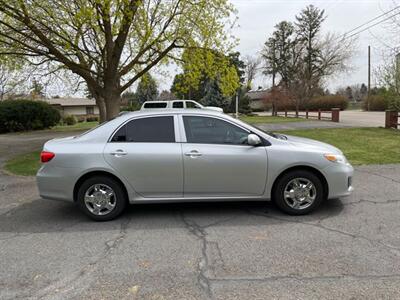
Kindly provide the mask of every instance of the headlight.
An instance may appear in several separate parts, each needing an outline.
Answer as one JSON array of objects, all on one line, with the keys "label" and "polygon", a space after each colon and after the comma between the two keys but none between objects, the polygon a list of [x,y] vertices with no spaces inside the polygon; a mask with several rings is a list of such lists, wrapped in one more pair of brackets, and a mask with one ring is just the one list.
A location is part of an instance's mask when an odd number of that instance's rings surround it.
[{"label": "headlight", "polygon": [[342,163],[343,164],[348,164],[347,160],[344,155],[330,154],[324,154],[324,157],[328,160],[332,162]]}]

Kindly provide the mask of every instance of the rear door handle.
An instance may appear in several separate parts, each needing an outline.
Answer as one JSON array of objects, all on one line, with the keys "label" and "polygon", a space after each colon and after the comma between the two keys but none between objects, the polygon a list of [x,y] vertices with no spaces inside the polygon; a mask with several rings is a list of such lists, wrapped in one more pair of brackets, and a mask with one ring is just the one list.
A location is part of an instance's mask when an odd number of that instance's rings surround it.
[{"label": "rear door handle", "polygon": [[201,153],[196,150],[191,150],[193,151],[187,152],[183,155],[187,156],[192,157],[197,157],[202,156],[202,153]]},{"label": "rear door handle", "polygon": [[110,154],[116,157],[127,155],[127,152],[123,151],[125,150],[119,149],[117,150],[110,153]]}]

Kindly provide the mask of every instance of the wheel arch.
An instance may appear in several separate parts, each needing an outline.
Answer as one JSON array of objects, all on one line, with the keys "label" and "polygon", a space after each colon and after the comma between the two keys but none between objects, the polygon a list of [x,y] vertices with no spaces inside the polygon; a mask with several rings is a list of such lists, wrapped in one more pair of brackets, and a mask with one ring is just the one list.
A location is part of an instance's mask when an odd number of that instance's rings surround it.
[{"label": "wheel arch", "polygon": [[327,199],[329,194],[329,185],[327,181],[325,176],[317,169],[313,167],[305,165],[296,165],[298,166],[293,166],[288,168],[283,171],[276,177],[272,186],[271,192],[271,196],[273,196],[277,184],[282,177],[287,174],[294,171],[300,171],[298,170],[304,171],[308,171],[320,178],[323,186],[324,192],[324,199]]},{"label": "wheel arch", "polygon": [[126,198],[129,202],[129,195],[126,187],[124,183],[115,175],[111,173],[106,171],[97,170],[95,171],[91,171],[82,175],[77,181],[74,186],[73,195],[73,201],[76,202],[79,189],[83,182],[89,178],[95,176],[104,176],[112,178],[118,182],[121,186],[126,196]]}]

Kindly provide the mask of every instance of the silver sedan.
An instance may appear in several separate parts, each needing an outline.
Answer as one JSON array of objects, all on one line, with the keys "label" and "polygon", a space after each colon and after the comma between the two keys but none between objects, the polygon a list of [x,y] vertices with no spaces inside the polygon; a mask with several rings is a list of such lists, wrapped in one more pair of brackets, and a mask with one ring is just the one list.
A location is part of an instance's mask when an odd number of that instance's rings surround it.
[{"label": "silver sedan", "polygon": [[351,184],[353,169],[339,149],[327,144],[308,139],[264,132],[227,115],[212,111],[211,110],[156,110],[135,112],[124,114],[81,135],[48,141],[41,154],[42,166],[37,174],[37,181],[41,197],[75,202],[83,212],[93,219],[101,221],[110,220],[121,214],[128,203],[137,203],[193,201],[273,200],[280,209],[288,214],[299,215],[311,212],[324,200],[349,195],[353,189]]}]

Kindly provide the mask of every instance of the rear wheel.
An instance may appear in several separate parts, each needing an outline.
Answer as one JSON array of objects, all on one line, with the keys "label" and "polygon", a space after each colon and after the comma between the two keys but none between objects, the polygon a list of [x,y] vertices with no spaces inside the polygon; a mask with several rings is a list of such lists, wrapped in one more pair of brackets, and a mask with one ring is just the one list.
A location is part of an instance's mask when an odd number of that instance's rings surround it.
[{"label": "rear wheel", "polygon": [[282,176],[278,181],[275,187],[273,195],[273,199],[277,206],[284,212],[293,215],[302,215],[307,214],[316,209],[324,199],[324,188],[321,181],[314,173],[304,170],[296,170],[288,173]]},{"label": "rear wheel", "polygon": [[92,219],[98,221],[109,221],[119,216],[123,211],[127,203],[127,198],[125,193],[119,182],[118,182],[112,178],[105,176],[95,176],[90,178],[89,178],[83,182],[78,191],[77,198],[77,203],[81,210]]}]

